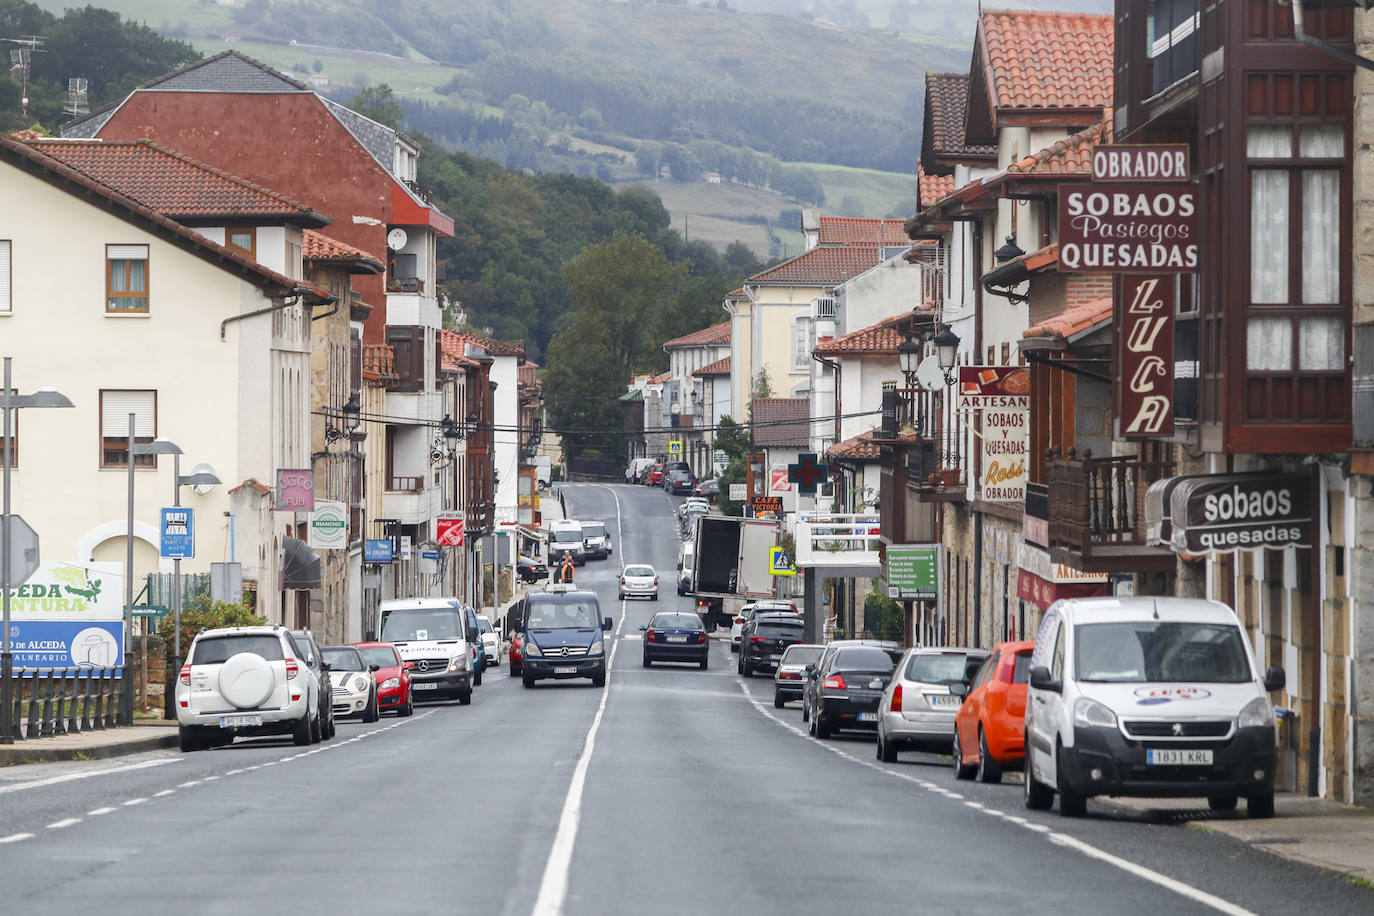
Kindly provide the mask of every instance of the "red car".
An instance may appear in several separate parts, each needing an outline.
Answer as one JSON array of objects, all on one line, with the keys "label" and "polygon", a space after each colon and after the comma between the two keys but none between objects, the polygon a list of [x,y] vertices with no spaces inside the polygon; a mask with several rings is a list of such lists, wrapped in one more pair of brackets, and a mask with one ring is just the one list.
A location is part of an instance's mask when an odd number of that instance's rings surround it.
[{"label": "red car", "polygon": [[[956,716],[953,764],[957,778],[966,779],[976,774],[981,782],[1000,783],[1003,768],[1018,768],[1023,764],[1025,753],[1024,723],[1030,662],[1034,641],[1014,641],[997,644],[966,690],[965,698]],[[958,693],[965,690],[961,684],[951,686],[951,692]]]},{"label": "red car", "polygon": [[660,462],[655,464],[647,471],[645,481],[647,485],[654,486],[661,486],[663,481],[664,473],[664,464]]},{"label": "red car", "polygon": [[508,656],[511,676],[518,676],[522,674],[523,644],[522,637],[519,632],[514,632],[511,637],[508,652]]},{"label": "red car", "polygon": [[378,710],[383,711],[393,710],[403,717],[412,715],[414,708],[410,669],[414,667],[414,662],[404,662],[393,644],[381,642],[363,642],[351,644],[358,649],[366,664],[379,666],[374,674],[378,689]]}]

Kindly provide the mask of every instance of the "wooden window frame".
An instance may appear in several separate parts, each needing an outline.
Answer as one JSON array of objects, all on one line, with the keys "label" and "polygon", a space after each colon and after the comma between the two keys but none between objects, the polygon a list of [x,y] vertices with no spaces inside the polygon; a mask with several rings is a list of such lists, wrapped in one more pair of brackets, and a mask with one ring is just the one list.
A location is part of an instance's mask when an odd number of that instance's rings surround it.
[{"label": "wooden window frame", "polygon": [[[158,393],[156,389],[100,389],[98,393],[98,409],[97,416],[99,452],[98,456],[100,469],[128,469],[127,446],[127,434],[117,437],[105,437],[104,432],[104,398],[107,393],[122,392],[151,391],[153,395],[153,436],[135,436],[135,444],[145,444],[153,441],[157,436],[158,410]],[[136,470],[150,469],[156,471],[158,455],[135,455],[134,466]],[[121,444],[119,450],[123,457],[115,462],[107,461],[107,439],[111,441],[118,440]]]},{"label": "wooden window frame", "polygon": [[[106,291],[105,310],[107,315],[147,315],[149,311],[150,271],[150,251],[148,245],[142,243],[122,244],[112,243],[106,245],[105,273]],[[144,248],[144,287],[143,291],[115,290],[113,283],[113,271],[116,263],[127,263],[137,259],[129,258],[112,258],[110,254],[112,248],[139,247]],[[143,303],[142,308],[111,308],[111,300],[116,298],[123,299],[141,299]]]},{"label": "wooden window frame", "polygon": [[[256,227],[248,226],[231,226],[225,228],[225,247],[238,251],[251,259],[256,260]],[[232,242],[232,236],[236,233],[248,233],[250,240],[249,246],[245,248]]]}]

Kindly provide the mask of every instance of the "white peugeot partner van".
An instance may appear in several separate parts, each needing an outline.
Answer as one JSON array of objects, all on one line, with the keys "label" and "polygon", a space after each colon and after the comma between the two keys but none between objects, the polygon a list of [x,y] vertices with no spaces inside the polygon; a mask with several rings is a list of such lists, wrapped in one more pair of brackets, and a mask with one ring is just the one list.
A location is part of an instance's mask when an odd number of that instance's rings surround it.
[{"label": "white peugeot partner van", "polygon": [[1215,811],[1234,809],[1240,796],[1246,798],[1249,817],[1272,817],[1278,726],[1268,694],[1285,686],[1284,670],[1275,666],[1260,676],[1245,633],[1232,609],[1218,602],[1198,599],[1137,597],[1063,600],[1051,605],[1042,622],[1032,657],[1025,721],[1026,748],[1025,804],[1032,809],[1049,808],[1057,792],[1062,815],[1081,817],[1091,796],[1204,797]]}]

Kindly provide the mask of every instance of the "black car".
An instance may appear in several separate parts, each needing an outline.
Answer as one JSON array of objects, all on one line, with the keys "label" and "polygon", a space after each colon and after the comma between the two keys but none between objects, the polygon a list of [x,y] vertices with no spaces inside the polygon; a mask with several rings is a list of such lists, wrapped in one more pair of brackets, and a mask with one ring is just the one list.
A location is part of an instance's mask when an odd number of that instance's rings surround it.
[{"label": "black car", "polygon": [[838,729],[863,729],[876,731],[879,716],[878,709],[882,695],[895,670],[895,661],[890,651],[877,646],[853,645],[840,647],[823,655],[820,666],[810,673],[803,702],[809,713],[809,732],[817,738],[826,738]]},{"label": "black car", "polygon": [[773,671],[789,646],[802,641],[804,626],[803,619],[798,615],[790,613],[759,613],[742,626],[739,650],[738,673],[746,677],[751,677],[755,671],[764,670]]},{"label": "black car", "polygon": [[703,496],[713,505],[717,502],[719,495],[719,481],[715,478],[710,478],[699,483],[693,490],[693,495]]},{"label": "black car", "polygon": [[673,469],[664,473],[663,488],[674,494],[691,494],[695,489],[697,482],[694,476],[689,470]]},{"label": "black car", "polygon": [[544,581],[548,579],[548,566],[536,558],[522,555],[518,558],[517,567],[517,573],[525,583],[534,583]]},{"label": "black car", "polygon": [[316,741],[332,738],[336,732],[336,728],[332,697],[332,683],[328,673],[329,668],[323,657],[320,647],[309,629],[296,629],[289,632],[298,649],[298,656],[305,662],[311,677],[315,678],[319,686],[319,698],[318,721],[320,734],[313,736]]},{"label": "black car", "polygon": [[703,670],[708,669],[709,643],[705,629],[699,616],[690,612],[661,612],[653,616],[648,625],[639,628],[644,632],[643,647],[643,666],[647,668],[655,661],[694,662]]}]

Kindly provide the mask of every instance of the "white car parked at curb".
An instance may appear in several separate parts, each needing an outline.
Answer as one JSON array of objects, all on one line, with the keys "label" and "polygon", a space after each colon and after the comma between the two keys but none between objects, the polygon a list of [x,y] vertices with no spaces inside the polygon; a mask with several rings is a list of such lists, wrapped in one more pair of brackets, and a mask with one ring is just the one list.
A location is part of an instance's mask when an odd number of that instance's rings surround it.
[{"label": "white car parked at curb", "polygon": [[329,666],[329,676],[332,688],[332,702],[336,718],[358,715],[366,723],[376,722],[380,715],[377,685],[373,673],[378,666],[367,664],[357,648],[350,646],[333,646],[320,649],[325,661]]}]

